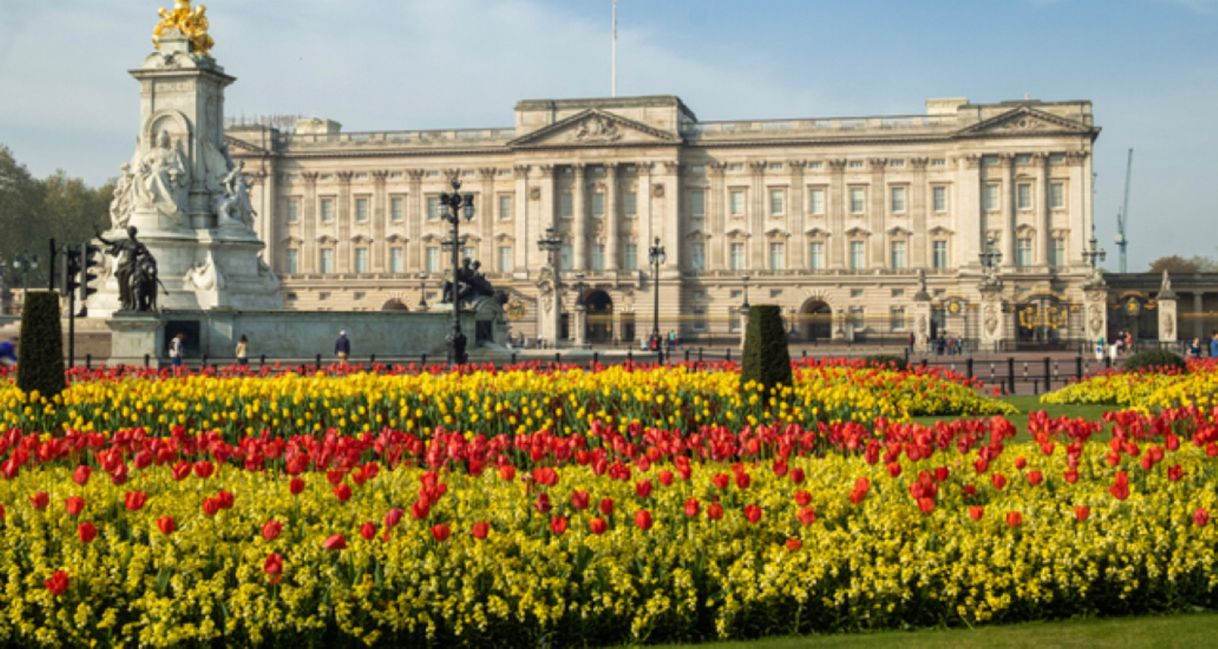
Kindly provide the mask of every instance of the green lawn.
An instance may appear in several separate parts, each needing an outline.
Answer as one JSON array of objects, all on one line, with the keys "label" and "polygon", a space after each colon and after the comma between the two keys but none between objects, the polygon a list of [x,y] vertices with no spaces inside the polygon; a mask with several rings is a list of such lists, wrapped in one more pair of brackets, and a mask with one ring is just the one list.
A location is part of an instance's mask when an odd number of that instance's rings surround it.
[{"label": "green lawn", "polygon": [[997,649],[1027,647],[1046,648],[1133,648],[1137,647],[1198,648],[1215,645],[1218,632],[1218,613],[1181,614],[1098,619],[1094,618],[968,628],[837,634],[816,636],[771,638],[762,640],[668,646],[704,649],[792,649],[806,647],[887,648],[972,648]]},{"label": "green lawn", "polygon": [[[1114,409],[1112,405],[1068,405],[1040,404],[1038,396],[1030,395],[1004,396],[1000,399],[1019,407],[1020,414],[1008,417],[1019,431],[1016,441],[1026,441],[1030,439],[1027,434],[1027,413],[1041,410],[1045,411],[1052,417],[1067,416],[1072,418],[1081,417],[1091,420],[1099,420],[1104,412]],[[948,421],[961,418],[955,415],[946,416],[932,416],[914,417],[915,422],[925,425],[932,425],[939,420]]]}]

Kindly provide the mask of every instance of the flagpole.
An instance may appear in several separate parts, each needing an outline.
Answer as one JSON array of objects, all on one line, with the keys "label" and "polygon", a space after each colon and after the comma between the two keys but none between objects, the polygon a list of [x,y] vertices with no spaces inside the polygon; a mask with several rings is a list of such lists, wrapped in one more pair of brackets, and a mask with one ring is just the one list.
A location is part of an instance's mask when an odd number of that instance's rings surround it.
[{"label": "flagpole", "polygon": [[612,0],[612,26],[611,49],[611,96],[616,97],[616,91],[617,83],[616,74],[617,24],[617,0]]}]

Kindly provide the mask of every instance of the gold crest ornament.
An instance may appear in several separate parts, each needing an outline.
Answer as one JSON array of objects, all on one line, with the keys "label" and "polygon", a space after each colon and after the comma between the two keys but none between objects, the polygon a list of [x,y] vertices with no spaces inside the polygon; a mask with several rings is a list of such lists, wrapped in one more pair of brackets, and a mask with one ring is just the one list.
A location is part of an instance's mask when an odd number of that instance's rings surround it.
[{"label": "gold crest ornament", "polygon": [[152,41],[155,47],[159,47],[161,37],[169,30],[176,29],[189,39],[192,47],[192,52],[201,56],[209,56],[209,51],[214,45],[214,41],[207,33],[209,23],[206,14],[206,7],[202,5],[192,8],[189,0],[175,0],[175,6],[171,11],[161,7],[158,13],[162,20],[154,27]]}]

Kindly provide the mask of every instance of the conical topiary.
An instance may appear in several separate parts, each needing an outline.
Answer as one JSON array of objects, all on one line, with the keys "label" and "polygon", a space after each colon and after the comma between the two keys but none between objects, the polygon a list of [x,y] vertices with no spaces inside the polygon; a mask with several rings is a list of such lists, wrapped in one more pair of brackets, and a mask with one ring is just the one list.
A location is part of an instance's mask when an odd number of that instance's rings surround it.
[{"label": "conical topiary", "polygon": [[36,390],[44,397],[50,398],[60,393],[65,387],[65,371],[59,299],[58,293],[50,291],[31,291],[25,295],[20,329],[18,374],[17,379],[18,387],[27,394]]},{"label": "conical topiary", "polygon": [[741,382],[746,386],[750,380],[758,382],[765,391],[779,384],[788,385],[792,384],[792,373],[786,332],[782,320],[780,307],[776,305],[756,305],[749,308],[742,363]]}]

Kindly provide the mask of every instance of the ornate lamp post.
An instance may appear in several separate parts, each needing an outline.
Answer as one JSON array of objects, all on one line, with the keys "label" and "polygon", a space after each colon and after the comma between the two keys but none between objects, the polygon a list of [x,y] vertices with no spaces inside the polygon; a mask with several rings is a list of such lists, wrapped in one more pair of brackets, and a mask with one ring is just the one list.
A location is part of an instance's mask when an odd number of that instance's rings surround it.
[{"label": "ornate lamp post", "polygon": [[538,240],[539,247],[548,253],[548,263],[553,271],[554,291],[554,342],[556,346],[561,332],[562,313],[561,286],[561,270],[559,260],[559,254],[562,244],[562,239],[554,227],[549,225],[546,229],[544,236]]},{"label": "ornate lamp post", "polygon": [[449,241],[442,242],[451,247],[452,274],[450,299],[452,306],[452,330],[448,338],[449,346],[448,365],[463,364],[468,360],[465,352],[466,338],[461,331],[458,294],[459,282],[460,244],[459,227],[462,217],[469,222],[474,216],[473,194],[460,195],[461,182],[458,175],[453,173],[450,184],[453,192],[443,192],[440,196],[441,215],[451,226]]},{"label": "ornate lamp post", "polygon": [[12,265],[15,272],[21,276],[23,300],[27,290],[28,278],[29,271],[36,270],[39,266],[39,260],[36,254],[20,253],[13,258]]},{"label": "ornate lamp post", "polygon": [[427,277],[427,273],[420,272],[418,276],[420,283],[420,299],[417,306],[417,310],[422,311],[428,310],[429,306],[426,300],[425,285],[425,281]]},{"label": "ornate lamp post", "polygon": [[1098,262],[1105,260],[1106,256],[1106,251],[1098,248],[1098,241],[1095,234],[1094,224],[1092,224],[1091,236],[1090,236],[1088,249],[1083,251],[1082,255],[1094,274],[1097,268]]},{"label": "ornate lamp post", "polygon": [[983,268],[992,271],[1002,260],[1002,252],[996,249],[994,239],[991,238],[986,240],[986,248],[979,255],[980,261]]},{"label": "ornate lamp post", "polygon": [[659,237],[655,237],[654,243],[649,249],[649,259],[652,269],[652,282],[654,299],[653,306],[653,328],[652,335],[656,345],[660,364],[664,359],[664,345],[660,338],[660,333],[658,317],[659,301],[659,270],[666,257],[665,250]]}]

